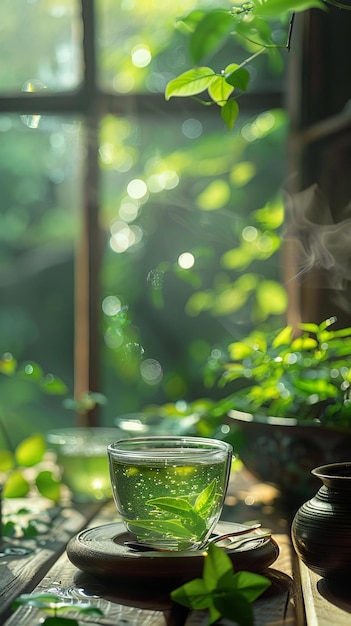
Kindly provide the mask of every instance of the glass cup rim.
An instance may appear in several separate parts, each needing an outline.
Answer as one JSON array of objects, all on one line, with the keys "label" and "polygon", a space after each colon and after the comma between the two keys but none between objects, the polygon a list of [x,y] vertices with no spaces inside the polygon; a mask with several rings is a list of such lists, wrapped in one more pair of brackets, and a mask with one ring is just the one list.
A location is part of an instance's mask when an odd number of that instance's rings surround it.
[{"label": "glass cup rim", "polygon": [[151,436],[123,438],[109,444],[107,448],[109,456],[120,458],[127,458],[131,459],[136,458],[146,460],[154,458],[166,458],[171,459],[188,458],[192,456],[201,457],[208,456],[214,456],[219,453],[232,454],[233,450],[232,445],[219,439],[189,436]]}]

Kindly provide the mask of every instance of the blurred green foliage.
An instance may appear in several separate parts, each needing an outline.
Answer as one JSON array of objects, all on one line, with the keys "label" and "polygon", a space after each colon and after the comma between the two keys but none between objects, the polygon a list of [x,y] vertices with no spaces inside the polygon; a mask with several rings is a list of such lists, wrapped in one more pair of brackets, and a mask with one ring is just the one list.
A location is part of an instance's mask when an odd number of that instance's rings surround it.
[{"label": "blurred green foliage", "polygon": [[[295,418],[296,422],[314,423],[349,430],[351,426],[351,401],[350,397],[351,381],[350,357],[351,353],[351,328],[331,329],[332,324],[336,323],[336,318],[329,318],[318,325],[313,323],[299,324],[300,335],[289,325],[274,332],[270,329],[265,332],[259,329],[253,330],[251,334],[239,341],[229,343],[226,354],[214,353],[209,361],[206,378],[209,386],[216,383],[223,387],[229,387],[229,393],[226,398],[232,409],[242,410],[248,413],[254,412],[255,420],[265,419],[270,416]],[[240,381],[239,389],[232,386],[236,381]]]},{"label": "blurred green foliage", "polygon": [[[256,110],[240,112],[235,133],[227,133],[223,122],[209,107],[189,108],[184,104],[168,114],[163,94],[168,81],[189,67],[188,37],[174,27],[175,18],[193,9],[193,2],[176,2],[169,6],[143,1],[135,5],[102,0],[96,2],[97,53],[100,87],[117,98],[129,98],[128,114],[102,114],[99,127],[100,223],[105,243],[101,280],[101,384],[98,390],[109,399],[101,415],[110,424],[115,415],[140,409],[145,404],[203,396],[202,369],[213,344],[222,344],[230,336],[244,336],[253,326],[284,314],[287,299],[280,283],[279,250],[284,217],[280,190],[284,176],[284,153],[288,119],[282,110],[262,111],[258,97]],[[80,231],[84,155],[92,130],[74,116],[1,114],[0,177],[3,198],[0,207],[0,352],[10,352],[22,361],[32,358],[46,370],[54,371],[73,389],[74,301],[74,255]],[[16,11],[16,3],[4,2],[1,7],[7,53],[1,59],[11,59],[11,72],[0,73],[0,87],[5,93],[9,86],[20,93],[23,83],[31,79],[34,91],[43,84],[48,91],[63,91],[79,79],[81,58],[71,47],[72,32],[77,32],[76,51],[81,44],[79,29],[68,30],[63,24],[79,25],[78,3],[62,2],[59,16],[49,1],[29,4],[24,12]],[[43,396],[41,387],[19,377],[0,377],[1,404],[5,422],[12,425],[14,442],[34,432],[67,425],[72,420],[56,397]],[[272,72],[264,58],[258,59],[251,77],[255,91],[282,88],[280,75]],[[32,42],[30,59],[25,58],[19,42],[30,33]],[[222,66],[228,47],[215,53],[215,62]],[[194,260],[189,267],[181,255]],[[144,114],[139,106],[144,97]],[[211,10],[221,4],[212,1]]]}]

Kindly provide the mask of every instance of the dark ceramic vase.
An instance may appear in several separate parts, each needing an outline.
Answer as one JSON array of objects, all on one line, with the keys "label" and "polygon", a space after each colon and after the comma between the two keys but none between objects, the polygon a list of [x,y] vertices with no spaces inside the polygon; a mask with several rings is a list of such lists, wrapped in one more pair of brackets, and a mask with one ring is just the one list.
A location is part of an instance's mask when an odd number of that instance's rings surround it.
[{"label": "dark ceramic vase", "polygon": [[303,504],[296,513],[292,523],[292,540],[296,551],[302,560],[309,568],[325,578],[340,578],[350,576],[351,572],[351,462],[328,464],[315,469],[311,472],[322,481],[322,485],[314,497]]}]

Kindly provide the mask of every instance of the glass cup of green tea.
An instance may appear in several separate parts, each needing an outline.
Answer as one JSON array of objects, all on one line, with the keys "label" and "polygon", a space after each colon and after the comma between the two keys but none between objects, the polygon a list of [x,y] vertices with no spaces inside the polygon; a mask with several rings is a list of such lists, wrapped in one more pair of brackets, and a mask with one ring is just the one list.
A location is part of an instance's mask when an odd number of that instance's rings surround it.
[{"label": "glass cup of green tea", "polygon": [[198,437],[157,436],[123,439],[112,443],[107,447],[113,496],[119,514],[133,540],[155,549],[175,551],[186,550],[197,550],[205,546],[221,516],[230,473],[233,446],[220,440]]},{"label": "glass cup of green tea", "polygon": [[62,481],[69,489],[73,500],[77,502],[89,502],[102,501],[112,498],[112,493],[108,462],[106,452],[108,444],[122,436],[121,431],[116,428],[93,427],[89,428],[72,427],[53,430],[47,434],[48,447],[56,454],[57,462],[60,469]]}]

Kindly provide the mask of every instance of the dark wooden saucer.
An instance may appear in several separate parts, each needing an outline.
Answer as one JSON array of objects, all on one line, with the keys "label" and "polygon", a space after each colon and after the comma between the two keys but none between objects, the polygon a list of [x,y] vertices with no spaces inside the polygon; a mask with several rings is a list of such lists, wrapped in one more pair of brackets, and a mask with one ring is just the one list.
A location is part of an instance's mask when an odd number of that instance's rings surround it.
[{"label": "dark wooden saucer", "polygon": [[[162,552],[153,551],[147,552],[140,552],[130,549],[123,544],[131,538],[122,523],[111,523],[106,525],[84,530],[71,539],[67,547],[67,554],[70,560],[77,568],[86,573],[102,578],[116,579],[137,578],[150,578],[183,582],[202,575],[204,551]],[[238,549],[224,548],[231,560],[235,571],[246,571],[261,572],[271,565],[278,558],[279,548],[276,542],[270,537],[260,537],[257,530],[252,535],[252,541],[246,543]],[[245,529],[244,525],[227,522],[220,522],[215,529],[215,534],[220,534],[231,531]]]}]

